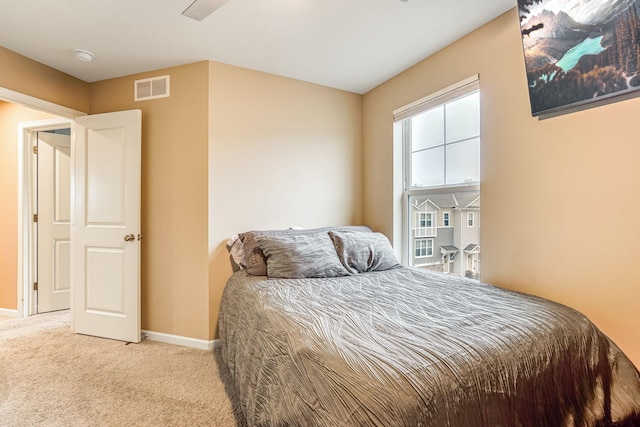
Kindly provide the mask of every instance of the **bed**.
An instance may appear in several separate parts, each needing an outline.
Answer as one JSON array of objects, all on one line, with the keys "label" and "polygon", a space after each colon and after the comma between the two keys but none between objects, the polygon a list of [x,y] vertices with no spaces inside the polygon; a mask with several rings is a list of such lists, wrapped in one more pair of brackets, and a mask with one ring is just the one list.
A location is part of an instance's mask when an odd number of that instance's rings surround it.
[{"label": "bed", "polygon": [[231,276],[223,292],[219,321],[222,357],[231,374],[248,426],[640,426],[640,374],[623,352],[582,314],[558,303],[454,276],[400,266],[386,237],[365,227],[336,227],[310,230],[256,231],[241,234],[232,245],[232,255],[241,268]]}]

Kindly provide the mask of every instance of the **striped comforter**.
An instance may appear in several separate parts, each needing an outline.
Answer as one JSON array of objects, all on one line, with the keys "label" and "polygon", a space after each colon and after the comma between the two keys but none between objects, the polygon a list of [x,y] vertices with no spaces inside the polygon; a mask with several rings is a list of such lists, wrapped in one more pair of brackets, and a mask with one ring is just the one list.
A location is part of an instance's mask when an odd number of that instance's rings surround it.
[{"label": "striped comforter", "polygon": [[402,268],[336,278],[314,279],[267,279],[234,272],[223,293],[219,322],[223,356],[235,382],[248,426],[555,426],[640,425],[640,378],[637,370],[619,349],[581,313],[554,302],[447,275]]}]

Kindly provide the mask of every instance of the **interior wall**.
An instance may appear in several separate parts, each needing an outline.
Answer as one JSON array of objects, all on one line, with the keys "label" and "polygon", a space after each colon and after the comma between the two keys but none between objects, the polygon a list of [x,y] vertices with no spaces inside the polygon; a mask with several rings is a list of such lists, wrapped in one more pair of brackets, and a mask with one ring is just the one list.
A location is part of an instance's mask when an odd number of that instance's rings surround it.
[{"label": "interior wall", "polygon": [[89,108],[89,84],[59,71],[4,48],[0,46],[0,64],[2,64],[2,71],[0,75],[0,87],[4,88],[86,113]]},{"label": "interior wall", "polygon": [[[143,111],[142,179],[142,327],[147,330],[201,339],[215,339],[220,296],[232,268],[224,244],[233,233],[254,228],[283,228],[295,225],[306,227],[362,223],[362,173],[361,96],[299,81],[211,62],[204,62],[87,84],[0,47],[0,60],[3,64],[0,86],[41,99],[92,114],[137,108]],[[164,75],[171,75],[171,98],[133,102],[133,80]],[[7,292],[2,287],[3,308],[16,307],[16,268],[10,268]],[[13,258],[3,256],[4,265],[15,265],[17,230],[12,230],[14,237],[3,244]],[[17,207],[2,204],[3,209],[17,222]],[[17,161],[2,172],[17,179]],[[16,198],[17,185],[8,184]],[[11,158],[3,154],[2,162]]]},{"label": "interior wall", "polygon": [[225,243],[233,234],[254,229],[287,228],[293,226],[310,227],[362,223],[362,175],[361,96],[338,90],[260,72],[212,62],[210,72],[209,201],[210,310],[211,324],[217,325],[219,303],[226,280],[231,273],[231,265]]},{"label": "interior wall", "polygon": [[[141,281],[142,329],[198,339],[208,339],[210,335],[208,296],[207,170],[208,118],[208,61],[91,83],[90,114],[131,109],[142,109],[142,214]],[[134,80],[160,76],[170,74],[170,97],[134,102]]]},{"label": "interior wall", "polygon": [[0,203],[0,308],[12,310],[18,310],[17,298],[18,282],[18,239],[19,235],[18,224],[18,129],[19,123],[55,118],[50,115],[14,104],[0,101],[0,199],[3,203]]},{"label": "interior wall", "polygon": [[516,8],[366,94],[363,101],[364,178],[364,222],[392,235],[394,202],[393,175],[392,110],[476,74],[480,74],[482,147],[481,155],[482,224],[481,235],[483,281],[555,300],[582,311],[621,347],[636,365],[640,366],[640,292],[636,259],[640,251],[640,194],[638,190],[640,149],[635,124],[640,106],[640,97],[545,120],[533,118],[530,111],[518,15]]}]

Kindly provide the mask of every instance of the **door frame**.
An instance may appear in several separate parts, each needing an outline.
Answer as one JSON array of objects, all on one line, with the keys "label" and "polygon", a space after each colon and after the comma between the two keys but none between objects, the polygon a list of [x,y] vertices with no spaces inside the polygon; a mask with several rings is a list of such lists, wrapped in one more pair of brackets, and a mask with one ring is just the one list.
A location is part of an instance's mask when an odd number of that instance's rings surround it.
[{"label": "door frame", "polygon": [[[38,140],[37,132],[60,129],[71,128],[70,142],[73,140],[73,120],[58,118],[37,121],[20,123],[18,127],[19,172],[22,166],[22,176],[18,179],[24,185],[19,193],[18,202],[19,217],[22,221],[18,228],[24,233],[21,240],[23,245],[23,258],[22,262],[26,264],[23,268],[22,293],[22,317],[37,314],[36,295],[32,285],[37,279],[38,260],[37,253],[38,236],[32,219],[36,212],[38,186],[36,173],[37,169],[36,157],[32,153],[32,148]],[[73,178],[71,184],[71,204],[73,207]],[[70,168],[70,174],[73,168],[71,163]],[[20,299],[20,291],[17,295]],[[22,196],[22,203],[19,202]]]},{"label": "door frame", "polygon": [[[72,154],[75,144],[75,118],[86,115],[87,113],[70,108],[5,88],[0,87],[0,100],[10,102],[58,116],[57,120],[52,118],[45,126],[42,121],[20,124],[18,131],[18,243],[17,299],[18,317],[25,317],[29,315],[29,289],[32,285],[33,271],[33,229],[32,225],[33,205],[32,199],[33,193],[31,186],[32,164],[30,132],[37,130],[40,125],[50,128],[52,126],[63,125],[71,128],[71,144]],[[71,165],[72,173],[74,169],[74,162],[72,157]],[[72,224],[73,222],[73,209],[72,211]]]}]

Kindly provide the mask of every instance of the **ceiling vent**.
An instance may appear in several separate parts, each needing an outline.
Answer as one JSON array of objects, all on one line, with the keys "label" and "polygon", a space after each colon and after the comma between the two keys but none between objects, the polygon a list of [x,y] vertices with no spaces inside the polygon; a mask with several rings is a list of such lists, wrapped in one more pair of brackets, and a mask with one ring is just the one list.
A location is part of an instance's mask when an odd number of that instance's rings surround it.
[{"label": "ceiling vent", "polygon": [[196,0],[188,7],[181,14],[198,21],[202,21],[204,19],[229,0]]},{"label": "ceiling vent", "polygon": [[161,98],[168,97],[170,96],[170,75],[161,76],[152,78],[137,80],[134,81],[134,101],[138,101]]}]

